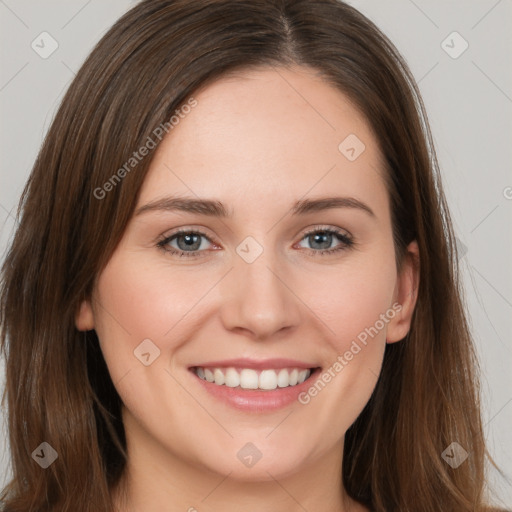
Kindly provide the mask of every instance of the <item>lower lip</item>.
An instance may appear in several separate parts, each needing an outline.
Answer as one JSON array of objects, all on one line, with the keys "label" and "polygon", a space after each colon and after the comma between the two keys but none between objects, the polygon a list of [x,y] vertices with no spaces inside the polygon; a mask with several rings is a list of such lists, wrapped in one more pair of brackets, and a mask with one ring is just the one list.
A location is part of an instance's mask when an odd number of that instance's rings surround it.
[{"label": "lower lip", "polygon": [[266,391],[256,390],[246,390],[239,387],[234,388],[223,385],[217,385],[204,380],[197,376],[193,370],[190,370],[194,378],[202,385],[205,390],[216,398],[239,410],[254,412],[265,412],[272,411],[284,408],[297,401],[299,394],[306,391],[312,384],[321,371],[321,368],[318,368],[311,373],[310,377],[300,384],[293,386]]}]

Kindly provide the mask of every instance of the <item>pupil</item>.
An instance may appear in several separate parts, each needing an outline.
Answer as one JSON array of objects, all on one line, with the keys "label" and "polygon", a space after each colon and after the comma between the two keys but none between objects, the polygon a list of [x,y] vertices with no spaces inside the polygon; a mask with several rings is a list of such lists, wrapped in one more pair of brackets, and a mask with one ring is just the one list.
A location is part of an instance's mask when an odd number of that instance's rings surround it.
[{"label": "pupil", "polygon": [[324,232],[321,232],[314,235],[313,236],[314,243],[317,243],[321,246],[316,248],[324,249],[329,248],[331,244],[332,240],[332,234]]},{"label": "pupil", "polygon": [[[200,243],[199,236],[195,234],[189,234],[185,235],[182,235],[182,236],[178,238],[178,246],[180,246],[180,249],[198,249],[200,245]],[[179,240],[184,240],[184,244],[182,245]]]}]

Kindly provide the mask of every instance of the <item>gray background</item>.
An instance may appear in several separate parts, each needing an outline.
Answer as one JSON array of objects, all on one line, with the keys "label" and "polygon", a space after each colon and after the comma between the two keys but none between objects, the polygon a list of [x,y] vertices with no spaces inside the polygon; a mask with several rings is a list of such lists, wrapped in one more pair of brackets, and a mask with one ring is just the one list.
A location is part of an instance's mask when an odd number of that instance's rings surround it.
[{"label": "gray background", "polygon": [[[444,183],[461,249],[468,311],[482,365],[484,421],[490,452],[506,475],[506,479],[492,470],[492,482],[503,505],[512,506],[512,177],[511,170],[512,157],[512,0],[351,0],[352,4],[375,22],[391,39],[406,58],[420,86],[429,116],[444,178]],[[128,0],[56,0],[41,2],[26,0],[0,0],[0,104],[1,108],[0,211],[0,252],[2,259],[15,225],[15,207],[40,145],[66,88],[91,48],[118,17],[135,3]],[[44,60],[30,47],[45,30],[58,42],[58,49]],[[3,419],[6,411],[0,411],[0,487],[10,475]],[[465,41],[451,35],[456,30],[470,46],[459,56]],[[2,361],[0,368],[0,383],[3,390],[4,370]],[[51,47],[46,39],[45,48]]]}]

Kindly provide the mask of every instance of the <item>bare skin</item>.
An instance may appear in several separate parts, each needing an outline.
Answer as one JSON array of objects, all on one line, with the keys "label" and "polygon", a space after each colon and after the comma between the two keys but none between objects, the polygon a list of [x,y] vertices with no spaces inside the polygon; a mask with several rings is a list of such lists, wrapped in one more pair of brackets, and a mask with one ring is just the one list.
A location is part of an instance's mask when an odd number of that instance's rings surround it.
[{"label": "bare skin", "polygon": [[[194,95],[198,105],[171,131],[157,151],[142,189],[137,209],[164,197],[176,195],[220,201],[233,216],[223,218],[175,210],[148,210],[133,217],[109,263],[98,278],[92,301],[83,303],[76,320],[78,329],[96,329],[111,376],[124,403],[123,416],[130,458],[122,484],[127,498],[115,493],[119,511],[170,512],[292,511],[357,512],[368,510],[347,496],[341,481],[344,435],[371,397],[381,366],[386,343],[400,342],[408,332],[416,299],[418,248],[413,241],[399,273],[396,267],[388,194],[382,177],[382,156],[368,124],[342,93],[305,68],[264,68],[224,78]],[[189,368],[202,362],[235,358],[294,358],[328,370],[340,355],[346,363],[308,403],[295,402],[272,412],[241,411],[211,396]],[[293,215],[289,212],[297,200],[352,197],[367,207],[342,206]],[[180,256],[164,251],[184,251],[183,235],[159,248],[158,243],[179,230],[205,233],[194,256]],[[144,339],[151,339],[161,353],[148,367],[134,357],[134,351]],[[366,146],[353,162],[337,147],[352,133]],[[250,264],[235,250],[249,235],[264,251]],[[237,453],[250,441],[263,456],[251,468],[240,462]],[[352,343],[371,326],[380,328],[357,353]],[[312,233],[336,230],[344,236],[315,239]]]}]

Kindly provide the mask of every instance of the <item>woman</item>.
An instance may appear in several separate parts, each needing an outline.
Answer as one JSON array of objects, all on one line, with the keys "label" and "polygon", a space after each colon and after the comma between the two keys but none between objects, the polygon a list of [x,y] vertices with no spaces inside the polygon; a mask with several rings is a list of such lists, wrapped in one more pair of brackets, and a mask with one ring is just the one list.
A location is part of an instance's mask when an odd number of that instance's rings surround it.
[{"label": "woman", "polygon": [[21,202],[19,228],[3,268],[2,297],[3,349],[7,359],[7,396],[14,479],[4,491],[5,511],[146,511],[177,510],[466,511],[485,511],[484,447],[473,349],[459,294],[454,238],[423,104],[410,72],[395,48],[373,24],[350,6],[333,0],[301,1],[145,0],[121,18],[97,45],[69,88],[41,150]]}]

